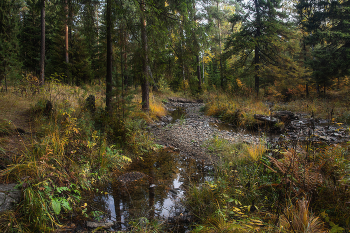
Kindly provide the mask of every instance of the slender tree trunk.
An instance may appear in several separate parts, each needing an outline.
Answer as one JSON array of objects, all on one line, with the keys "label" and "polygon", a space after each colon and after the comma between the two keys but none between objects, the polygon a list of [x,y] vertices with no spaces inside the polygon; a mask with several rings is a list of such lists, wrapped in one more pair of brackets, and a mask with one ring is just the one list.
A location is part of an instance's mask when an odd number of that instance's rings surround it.
[{"label": "slender tree trunk", "polygon": [[180,37],[181,37],[180,41],[181,45],[180,43],[181,49],[180,47],[181,53],[181,60],[183,81],[185,81],[185,69],[184,60],[183,45],[184,36],[183,31],[183,26],[185,18],[183,16],[183,20],[181,24],[180,25]]},{"label": "slender tree trunk", "polygon": [[66,15],[65,24],[65,60],[68,65],[69,62],[69,56],[68,52],[69,48],[69,30],[68,23],[69,13],[68,0],[65,0],[65,7],[64,7]]},{"label": "slender tree trunk", "polygon": [[140,21],[141,19],[141,34],[142,46],[143,72],[141,81],[142,97],[142,110],[145,111],[149,111],[149,89],[148,68],[148,57],[147,53],[148,49],[147,39],[146,28],[146,20],[144,14],[145,8],[145,4],[144,0],[141,0],[140,4],[141,14]]},{"label": "slender tree trunk", "polygon": [[128,78],[126,71],[127,71],[127,53],[126,49],[127,41],[127,33],[124,27],[124,24],[123,27],[123,49],[122,47],[123,53],[124,70],[123,80],[121,81],[124,83],[124,87],[127,88]]},{"label": "slender tree trunk", "polygon": [[[218,34],[219,38],[219,58],[220,74],[220,83],[222,90],[224,87],[224,81],[223,72],[222,59],[221,38],[221,21],[219,16],[218,18],[218,24],[219,36]],[[217,10],[219,13],[219,1],[217,1]]]},{"label": "slender tree trunk", "polygon": [[[255,86],[256,94],[258,97],[259,93],[259,73],[259,69],[260,55],[259,48],[258,44],[255,47],[255,57],[254,61],[255,65]],[[256,23],[257,21],[257,30],[255,38],[259,38],[260,36],[260,11],[259,7],[258,0],[254,0],[257,14]],[[258,43],[258,42],[256,39],[256,43]]]},{"label": "slender tree trunk", "polygon": [[[305,67],[306,59],[306,48],[305,39],[303,36],[303,45],[304,61],[304,65]],[[306,86],[305,84],[306,92],[306,97],[309,97],[309,88],[308,81],[308,77],[305,77],[306,81]]]},{"label": "slender tree trunk", "polygon": [[107,0],[107,10],[106,14],[107,20],[107,67],[106,86],[106,108],[109,113],[111,113],[111,109],[112,89],[112,49],[111,30],[111,0]]},{"label": "slender tree trunk", "polygon": [[203,72],[202,83],[204,83],[205,75],[205,69],[204,56],[204,52],[203,54],[202,60],[203,66]]},{"label": "slender tree trunk", "polygon": [[197,60],[197,69],[198,85],[198,89],[201,93],[202,88],[201,84],[202,84],[201,76],[200,63],[199,55],[196,56]]},{"label": "slender tree trunk", "polygon": [[44,85],[44,81],[45,63],[45,0],[42,0],[41,15],[41,46],[40,63],[40,85]]}]

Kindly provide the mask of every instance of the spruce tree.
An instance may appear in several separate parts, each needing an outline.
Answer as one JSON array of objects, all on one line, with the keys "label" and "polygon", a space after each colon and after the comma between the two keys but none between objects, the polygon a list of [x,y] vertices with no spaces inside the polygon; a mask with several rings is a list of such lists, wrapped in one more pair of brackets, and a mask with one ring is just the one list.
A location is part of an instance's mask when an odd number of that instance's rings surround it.
[{"label": "spruce tree", "polygon": [[19,23],[20,17],[19,15],[21,4],[20,0],[2,0],[0,3],[0,85],[3,81],[5,85],[5,89],[7,92],[8,81],[8,77],[12,76],[16,76],[19,72],[20,64],[18,57],[19,50],[18,39],[17,37],[19,33]]},{"label": "spruce tree", "polygon": [[293,32],[293,24],[288,21],[288,16],[282,9],[282,0],[255,0],[250,2],[242,1],[238,1],[240,7],[231,21],[235,25],[240,25],[240,29],[229,37],[227,42],[225,54],[226,58],[233,56],[237,59],[234,63],[234,68],[236,72],[241,72],[242,76],[248,77],[253,73],[256,93],[258,96],[261,81],[268,82],[272,82],[277,78],[290,75],[296,72],[296,63],[294,63],[292,57],[288,55],[293,53],[296,48],[291,42],[295,35]]}]

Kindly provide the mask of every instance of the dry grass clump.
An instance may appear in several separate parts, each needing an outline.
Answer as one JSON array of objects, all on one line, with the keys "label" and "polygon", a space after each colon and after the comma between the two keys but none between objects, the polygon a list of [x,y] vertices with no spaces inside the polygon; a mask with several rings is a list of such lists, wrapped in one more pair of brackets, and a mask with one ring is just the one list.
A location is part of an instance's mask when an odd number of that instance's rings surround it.
[{"label": "dry grass clump", "polygon": [[132,113],[132,117],[136,117],[144,119],[145,121],[149,123],[157,119],[166,115],[167,115],[167,112],[162,103],[162,100],[158,97],[153,94],[153,93],[150,93],[149,100],[149,112],[147,113],[141,111],[141,105],[142,101],[141,98],[141,94],[138,94],[134,95],[133,102],[138,106],[134,112]]},{"label": "dry grass clump", "polygon": [[347,104],[347,101],[343,101],[338,99],[332,99],[317,98],[313,99],[299,99],[284,103],[277,102],[275,106],[274,105],[274,110],[287,110],[298,113],[300,112],[305,113],[312,115],[316,118],[327,119],[333,121],[346,122],[344,123],[350,122],[350,110]]},{"label": "dry grass clump", "polygon": [[218,117],[224,121],[232,124],[236,126],[242,126],[249,127],[254,126],[257,122],[254,118],[254,114],[258,114],[269,115],[269,109],[261,100],[257,100],[253,98],[248,98],[232,96],[222,93],[207,93],[206,102],[207,100],[206,108],[205,110],[207,115]]},{"label": "dry grass clump", "polygon": [[291,206],[286,208],[283,214],[279,220],[279,224],[280,232],[285,232],[306,233],[325,233],[329,231],[325,230],[323,222],[319,218],[314,216],[309,210],[309,205],[307,200],[304,199],[297,202],[296,206],[291,205]]}]

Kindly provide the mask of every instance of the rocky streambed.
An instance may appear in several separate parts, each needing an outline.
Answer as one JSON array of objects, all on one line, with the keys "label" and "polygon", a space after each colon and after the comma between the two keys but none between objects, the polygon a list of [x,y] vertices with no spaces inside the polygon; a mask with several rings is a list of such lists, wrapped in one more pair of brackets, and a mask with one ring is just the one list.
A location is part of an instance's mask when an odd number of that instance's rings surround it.
[{"label": "rocky streambed", "polygon": [[[216,118],[204,115],[200,110],[205,106],[199,101],[191,101],[180,98],[169,98],[166,108],[171,114],[161,118],[159,122],[150,125],[150,131],[153,133],[157,143],[162,145],[176,148],[183,153],[208,163],[214,162],[215,158],[209,157],[204,144],[207,140],[216,137],[222,138],[235,143],[240,143],[255,144],[263,141],[268,142],[273,145],[281,141],[293,142],[297,141],[302,142],[310,141],[319,143],[332,144],[341,143],[350,141],[349,131],[349,127],[342,124],[323,119],[317,119],[306,113],[295,113],[288,111],[275,111],[269,116],[254,116],[260,123],[261,128],[254,131],[250,131],[242,129],[238,129],[228,124],[222,122]],[[179,112],[183,111],[183,116],[179,118]],[[179,119],[174,120],[172,115]],[[281,127],[275,127],[280,123]]]},{"label": "rocky streambed", "polygon": [[[156,143],[179,150],[183,154],[201,161],[207,164],[211,164],[215,162],[216,158],[210,157],[204,144],[208,140],[214,137],[222,138],[235,143],[244,142],[250,144],[254,144],[258,143],[262,140],[263,136],[256,133],[253,134],[243,130],[235,130],[233,127],[223,123],[216,118],[204,115],[204,113],[200,111],[204,106],[204,104],[199,102],[184,100],[186,99],[169,98],[169,101],[166,105],[167,109],[170,113],[170,115],[161,118],[160,121],[154,124],[150,125],[150,130],[154,135]],[[179,112],[183,112],[183,116],[179,117]],[[180,119],[174,119],[174,116]]]}]

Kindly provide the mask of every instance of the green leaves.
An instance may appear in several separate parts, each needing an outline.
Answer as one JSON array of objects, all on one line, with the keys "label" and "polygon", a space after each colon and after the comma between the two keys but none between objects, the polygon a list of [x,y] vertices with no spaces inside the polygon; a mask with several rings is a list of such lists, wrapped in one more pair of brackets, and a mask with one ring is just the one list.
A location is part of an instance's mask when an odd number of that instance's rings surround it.
[{"label": "green leaves", "polygon": [[54,211],[56,215],[59,215],[61,211],[61,209],[62,207],[67,210],[72,210],[72,209],[69,203],[66,198],[61,197],[57,197],[59,198],[52,198],[51,201],[51,206]]}]

